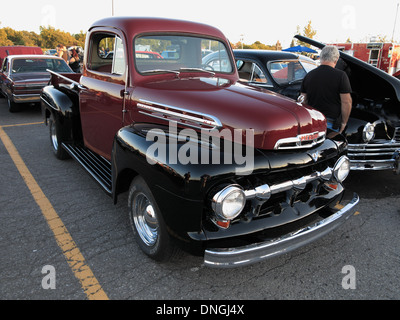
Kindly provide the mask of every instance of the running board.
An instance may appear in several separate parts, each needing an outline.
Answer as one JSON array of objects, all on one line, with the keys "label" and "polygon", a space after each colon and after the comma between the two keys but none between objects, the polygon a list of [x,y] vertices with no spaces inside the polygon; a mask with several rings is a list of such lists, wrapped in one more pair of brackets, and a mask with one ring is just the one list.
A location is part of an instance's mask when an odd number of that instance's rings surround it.
[{"label": "running board", "polygon": [[82,146],[78,146],[64,143],[62,143],[62,147],[71,155],[71,157],[78,161],[84,168],[100,185],[108,195],[112,196],[112,174],[111,163],[107,160],[88,149]]}]

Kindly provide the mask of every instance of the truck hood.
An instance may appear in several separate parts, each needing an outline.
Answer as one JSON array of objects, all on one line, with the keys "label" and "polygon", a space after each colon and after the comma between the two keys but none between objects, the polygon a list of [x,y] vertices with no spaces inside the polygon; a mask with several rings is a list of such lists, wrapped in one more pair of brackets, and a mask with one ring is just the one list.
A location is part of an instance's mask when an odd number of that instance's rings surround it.
[{"label": "truck hood", "polygon": [[[319,112],[273,92],[236,83],[234,84],[225,79],[217,78],[182,78],[166,81],[148,83],[136,88],[132,94],[133,104],[136,122],[156,122],[162,124],[172,120],[170,112],[179,113],[213,123],[218,130],[227,129],[231,130],[232,136],[235,129],[239,129],[244,133],[246,129],[254,129],[254,147],[259,149],[268,150],[276,149],[277,142],[283,139],[288,142],[303,136],[307,140],[314,140],[319,134],[326,134],[326,121],[324,116]],[[181,124],[193,127],[193,123],[189,121],[177,121]],[[242,134],[242,145],[246,142],[245,134]]]}]

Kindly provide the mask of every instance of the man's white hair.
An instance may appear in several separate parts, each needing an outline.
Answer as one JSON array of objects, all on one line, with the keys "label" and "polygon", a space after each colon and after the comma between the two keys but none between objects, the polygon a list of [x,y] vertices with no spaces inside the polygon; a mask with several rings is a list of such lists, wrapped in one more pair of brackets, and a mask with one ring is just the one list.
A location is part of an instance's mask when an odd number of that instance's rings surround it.
[{"label": "man's white hair", "polygon": [[320,60],[323,61],[328,62],[332,62],[336,63],[340,56],[339,51],[336,46],[325,46],[322,50],[320,54]]}]

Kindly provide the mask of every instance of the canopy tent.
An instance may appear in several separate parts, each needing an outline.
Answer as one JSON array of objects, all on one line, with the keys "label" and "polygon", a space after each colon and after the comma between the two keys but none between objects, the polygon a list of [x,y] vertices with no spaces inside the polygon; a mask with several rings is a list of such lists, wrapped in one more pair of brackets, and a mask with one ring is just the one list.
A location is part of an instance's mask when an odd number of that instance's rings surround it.
[{"label": "canopy tent", "polygon": [[294,52],[299,52],[312,53],[316,53],[318,52],[314,50],[304,46],[299,46],[291,47],[283,50],[281,51]]}]

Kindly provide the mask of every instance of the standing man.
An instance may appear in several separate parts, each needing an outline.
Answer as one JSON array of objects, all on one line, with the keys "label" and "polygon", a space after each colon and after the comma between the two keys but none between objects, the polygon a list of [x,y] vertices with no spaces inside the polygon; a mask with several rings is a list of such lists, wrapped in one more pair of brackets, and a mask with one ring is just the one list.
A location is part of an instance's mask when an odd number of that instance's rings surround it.
[{"label": "standing man", "polygon": [[303,102],[320,111],[327,117],[328,128],[341,133],[343,132],[347,124],[352,108],[351,87],[349,79],[345,72],[335,68],[340,56],[338,49],[333,46],[325,46],[322,50],[320,56],[321,65],[307,74],[302,83],[301,94],[304,98]]}]

